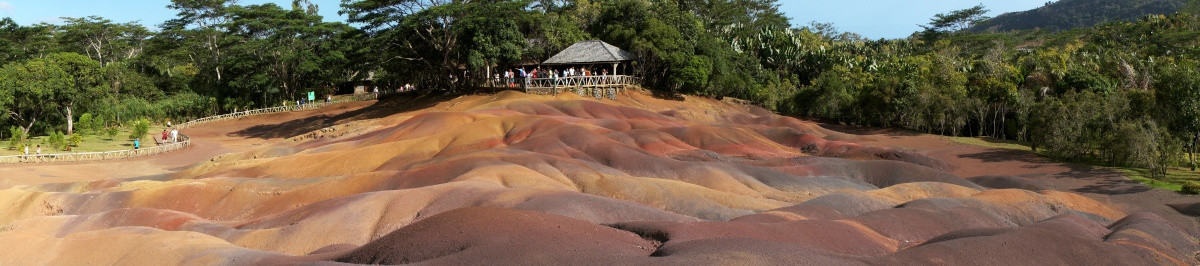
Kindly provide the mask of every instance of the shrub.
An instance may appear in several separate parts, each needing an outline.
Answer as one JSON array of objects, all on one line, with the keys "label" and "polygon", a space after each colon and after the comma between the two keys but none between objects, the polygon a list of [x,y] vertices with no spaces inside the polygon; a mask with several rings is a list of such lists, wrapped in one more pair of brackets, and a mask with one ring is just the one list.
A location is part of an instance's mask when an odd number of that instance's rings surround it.
[{"label": "shrub", "polygon": [[76,127],[77,134],[94,134],[97,127],[94,126],[95,120],[91,113],[84,113],[79,119],[75,127]]},{"label": "shrub", "polygon": [[133,131],[129,137],[131,140],[136,139],[140,139],[146,135],[149,131],[150,121],[145,118],[141,118],[134,121],[132,127],[133,125]]},{"label": "shrub", "polygon": [[82,144],[83,138],[82,134],[77,133],[75,134],[71,134],[67,139],[67,144],[72,147],[78,147],[81,142]]},{"label": "shrub", "polygon": [[115,137],[119,134],[120,130],[120,128],[116,126],[106,128],[105,134],[110,141],[111,140],[115,139]]},{"label": "shrub", "polygon": [[20,128],[12,125],[9,129],[10,136],[9,143],[9,149],[18,149],[23,148],[23,143],[26,137],[24,133]]},{"label": "shrub", "polygon": [[1181,187],[1181,192],[1186,194],[1197,195],[1195,194],[1200,194],[1200,182],[1194,181],[1184,181]]},{"label": "shrub", "polygon": [[57,150],[67,150],[67,142],[65,137],[63,133],[59,131],[55,131],[50,133],[48,137],[43,140],[43,144],[46,144],[51,147]]}]

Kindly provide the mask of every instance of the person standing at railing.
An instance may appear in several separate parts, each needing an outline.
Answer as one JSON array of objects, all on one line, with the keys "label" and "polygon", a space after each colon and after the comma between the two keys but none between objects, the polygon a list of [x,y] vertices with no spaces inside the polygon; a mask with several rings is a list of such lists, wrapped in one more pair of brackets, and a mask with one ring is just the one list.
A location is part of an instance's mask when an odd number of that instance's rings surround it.
[{"label": "person standing at railing", "polygon": [[179,134],[178,129],[172,129],[170,133],[171,141],[173,143],[177,142],[178,140],[178,136]]},{"label": "person standing at railing", "polygon": [[521,67],[518,72],[519,78],[520,78],[523,85],[522,87],[528,87],[529,83],[529,81],[527,73],[524,67]]}]

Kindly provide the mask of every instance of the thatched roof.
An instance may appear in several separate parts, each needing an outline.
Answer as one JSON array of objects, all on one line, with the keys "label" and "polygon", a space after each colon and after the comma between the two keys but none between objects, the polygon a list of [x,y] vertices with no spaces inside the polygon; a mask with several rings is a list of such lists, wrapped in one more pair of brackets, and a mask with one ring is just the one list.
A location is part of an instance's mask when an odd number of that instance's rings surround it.
[{"label": "thatched roof", "polygon": [[552,57],[543,63],[548,65],[579,64],[613,63],[634,60],[633,55],[610,44],[597,40],[593,40],[575,43]]}]

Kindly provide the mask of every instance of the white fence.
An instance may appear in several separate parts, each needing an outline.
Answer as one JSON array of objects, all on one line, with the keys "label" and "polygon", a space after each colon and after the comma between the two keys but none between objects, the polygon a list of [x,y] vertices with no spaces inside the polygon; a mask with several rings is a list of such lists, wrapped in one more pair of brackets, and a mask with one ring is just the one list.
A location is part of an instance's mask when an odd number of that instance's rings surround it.
[{"label": "white fence", "polygon": [[295,111],[308,110],[316,109],[327,106],[340,103],[357,101],[372,100],[377,99],[380,94],[372,93],[354,95],[347,98],[326,102],[309,103],[303,105],[281,106],[264,108],[219,115],[201,118],[186,122],[178,125],[182,129],[201,124],[256,115]]},{"label": "white fence", "polygon": [[154,155],[188,148],[191,143],[190,138],[183,134],[179,134],[180,141],[152,147],[144,147],[132,150],[122,150],[99,152],[89,152],[23,155],[5,156],[0,156],[0,164],[31,163],[79,162],[84,161],[109,160],[123,159]]},{"label": "white fence", "polygon": [[[188,148],[191,143],[190,137],[179,133],[179,141],[152,147],[144,147],[134,150],[122,150],[98,152],[79,152],[33,155],[22,155],[0,156],[0,164],[73,162],[124,159],[155,155]],[[338,103],[378,99],[379,94],[371,93],[354,95],[348,98],[327,102],[313,103],[295,106],[282,106],[258,109],[201,118],[186,122],[178,125],[179,129],[206,123],[255,115],[315,109]]]}]

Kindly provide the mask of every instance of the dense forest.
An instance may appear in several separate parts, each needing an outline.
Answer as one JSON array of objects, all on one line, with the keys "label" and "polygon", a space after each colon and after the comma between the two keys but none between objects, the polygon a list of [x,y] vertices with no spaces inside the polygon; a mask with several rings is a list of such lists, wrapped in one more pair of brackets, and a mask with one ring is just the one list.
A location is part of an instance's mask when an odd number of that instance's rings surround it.
[{"label": "dense forest", "polygon": [[1060,0],[1052,2],[1048,2],[1042,7],[1026,11],[1003,14],[973,26],[969,30],[977,32],[982,31],[1007,31],[1040,29],[1054,31],[1090,27],[1110,21],[1133,21],[1149,15],[1162,15],[1174,13],[1184,6],[1185,0],[1123,0],[1119,1],[1105,0]]},{"label": "dense forest", "polygon": [[984,136],[1028,142],[1044,154],[1060,158],[1155,169],[1186,164],[1200,137],[1200,47],[1200,10],[1192,4],[1178,12],[1060,32],[1040,31],[977,33],[965,30],[983,21],[984,6],[939,15],[909,39],[867,40],[827,24],[791,25],[773,0],[697,1],[592,0],[558,1],[347,0],[340,7],[350,23],[324,22],[312,4],[298,0],[289,8],[272,5],[237,5],[221,0],[173,0],[170,7],[179,13],[155,32],[135,23],[119,23],[96,17],[70,18],[61,24],[16,25],[11,19],[0,22],[0,105],[6,111],[0,119],[9,136],[63,132],[74,135],[75,122],[92,129],[126,125],[130,119],[177,120],[245,108],[280,105],[310,90],[325,94],[368,78],[385,88],[411,83],[432,93],[463,93],[472,86],[453,76],[541,61],[577,41],[601,39],[636,55],[635,73],[643,77],[645,87],[661,93],[743,98],[785,114],[863,126],[895,127],[954,136]]}]

